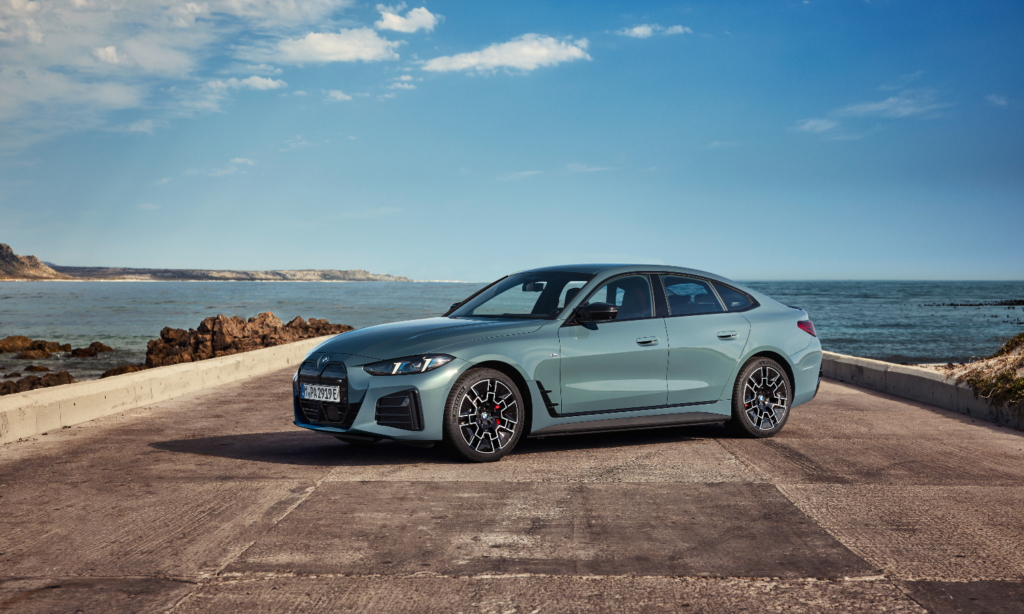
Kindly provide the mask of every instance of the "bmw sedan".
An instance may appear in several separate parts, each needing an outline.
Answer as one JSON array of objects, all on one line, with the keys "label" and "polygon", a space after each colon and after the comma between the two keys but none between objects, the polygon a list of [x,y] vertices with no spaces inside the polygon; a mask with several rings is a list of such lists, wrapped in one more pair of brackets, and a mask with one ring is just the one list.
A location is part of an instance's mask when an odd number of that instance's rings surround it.
[{"label": "bmw sedan", "polygon": [[668,266],[592,264],[550,267],[520,272],[501,278],[451,308],[443,316],[381,325],[345,333],[321,344],[307,355],[293,378],[294,424],[352,443],[371,443],[384,438],[424,446],[437,442],[457,458],[477,462],[496,461],[509,453],[521,438],[723,422],[746,437],[770,437],[784,428],[793,407],[813,399],[821,378],[821,347],[807,314],[715,274]]}]

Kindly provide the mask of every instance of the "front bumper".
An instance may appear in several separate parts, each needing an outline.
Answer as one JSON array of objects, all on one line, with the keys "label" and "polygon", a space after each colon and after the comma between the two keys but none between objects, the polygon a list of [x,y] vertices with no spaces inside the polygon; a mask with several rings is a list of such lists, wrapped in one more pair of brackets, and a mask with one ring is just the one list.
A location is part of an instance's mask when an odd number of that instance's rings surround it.
[{"label": "front bumper", "polygon": [[[393,376],[373,376],[365,372],[362,367],[378,360],[357,355],[327,354],[330,363],[341,362],[346,366],[349,409],[356,412],[348,428],[311,422],[300,408],[297,388],[293,384],[293,400],[294,422],[299,427],[334,435],[359,435],[397,440],[424,441],[438,441],[442,439],[442,421],[444,409],[452,384],[472,365],[458,358],[439,369],[425,373]],[[414,420],[403,429],[381,423],[395,422],[387,416],[393,415],[394,397],[384,400],[387,396],[410,392],[410,402],[419,404],[420,425]],[[303,362],[320,360],[325,354],[316,352],[309,355]]]}]

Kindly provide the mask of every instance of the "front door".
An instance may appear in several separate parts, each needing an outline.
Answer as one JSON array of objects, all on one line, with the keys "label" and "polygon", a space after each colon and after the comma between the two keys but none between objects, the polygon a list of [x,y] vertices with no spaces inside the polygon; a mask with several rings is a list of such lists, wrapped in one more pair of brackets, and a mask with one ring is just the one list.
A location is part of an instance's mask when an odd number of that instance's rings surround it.
[{"label": "front door", "polygon": [[735,370],[749,335],[750,324],[740,313],[727,312],[707,281],[676,275],[662,275],[670,314],[665,320],[669,346],[668,371],[668,403],[672,405],[715,402],[720,398],[730,377]]},{"label": "front door", "polygon": [[666,371],[668,356],[668,348],[664,319],[654,317],[653,297],[649,275],[629,275],[613,279],[599,288],[581,304],[604,302],[615,304],[620,308],[616,319],[604,322],[562,326],[559,331],[561,358],[561,404],[558,409],[562,415],[665,406],[667,397]]}]

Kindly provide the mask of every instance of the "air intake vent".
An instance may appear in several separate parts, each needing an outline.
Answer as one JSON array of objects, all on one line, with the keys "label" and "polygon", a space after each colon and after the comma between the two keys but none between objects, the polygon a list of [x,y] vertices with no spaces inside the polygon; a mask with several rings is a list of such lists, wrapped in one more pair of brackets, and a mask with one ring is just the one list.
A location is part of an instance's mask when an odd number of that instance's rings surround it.
[{"label": "air intake vent", "polygon": [[375,420],[379,425],[412,431],[423,431],[423,425],[422,412],[417,391],[413,390],[408,390],[381,397],[376,404]]}]

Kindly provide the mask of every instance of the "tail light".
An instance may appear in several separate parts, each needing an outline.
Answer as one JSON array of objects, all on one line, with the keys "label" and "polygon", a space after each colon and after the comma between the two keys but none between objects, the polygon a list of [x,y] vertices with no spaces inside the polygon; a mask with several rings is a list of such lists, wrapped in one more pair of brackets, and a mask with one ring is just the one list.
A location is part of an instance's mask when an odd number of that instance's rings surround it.
[{"label": "tail light", "polygon": [[816,337],[817,336],[815,328],[813,324],[810,320],[802,320],[797,322],[797,326],[802,330],[811,335]]}]

